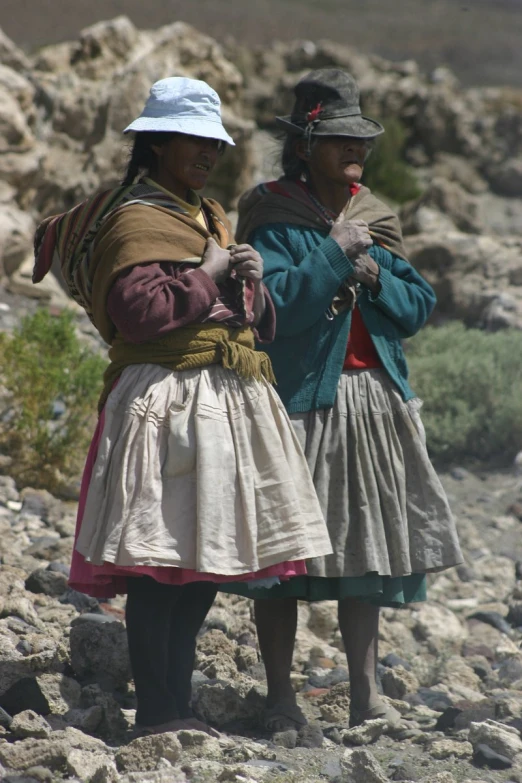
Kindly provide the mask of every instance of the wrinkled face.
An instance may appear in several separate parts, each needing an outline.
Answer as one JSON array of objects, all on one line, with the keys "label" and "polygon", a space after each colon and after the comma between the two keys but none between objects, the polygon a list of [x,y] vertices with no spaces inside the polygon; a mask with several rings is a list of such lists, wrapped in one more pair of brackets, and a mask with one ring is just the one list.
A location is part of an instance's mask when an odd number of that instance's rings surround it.
[{"label": "wrinkled face", "polygon": [[359,182],[363,172],[364,164],[372,148],[372,140],[341,136],[329,136],[327,137],[317,137],[311,149],[309,158],[307,157],[305,142],[301,142],[298,151],[299,156],[306,162],[312,179],[319,177],[327,179],[340,186],[347,186]]},{"label": "wrinkled face", "polygon": [[211,139],[185,134],[173,134],[171,138],[164,144],[152,147],[156,155],[157,165],[155,171],[150,173],[158,183],[175,194],[185,199],[189,189],[200,190],[205,186],[209,176],[216,163],[224,143],[215,139]]}]

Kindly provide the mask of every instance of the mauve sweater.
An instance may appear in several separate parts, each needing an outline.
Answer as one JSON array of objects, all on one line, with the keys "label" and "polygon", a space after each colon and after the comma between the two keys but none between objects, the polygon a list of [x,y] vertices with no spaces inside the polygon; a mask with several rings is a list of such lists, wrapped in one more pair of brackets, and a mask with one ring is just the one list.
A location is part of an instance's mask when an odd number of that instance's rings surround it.
[{"label": "mauve sweater", "polygon": [[[134,266],[119,275],[110,289],[107,301],[107,311],[117,330],[126,341],[133,343],[141,343],[158,338],[173,330],[193,323],[206,322],[208,315],[218,296],[224,297],[224,303],[218,319],[211,318],[224,325],[235,327],[252,324],[253,287],[247,279],[246,298],[247,318],[240,314],[234,304],[227,281],[218,285],[200,268],[191,268],[172,262],[162,262]],[[271,342],[275,336],[275,310],[269,292],[265,289],[265,313],[254,331],[257,340],[262,343]]]}]

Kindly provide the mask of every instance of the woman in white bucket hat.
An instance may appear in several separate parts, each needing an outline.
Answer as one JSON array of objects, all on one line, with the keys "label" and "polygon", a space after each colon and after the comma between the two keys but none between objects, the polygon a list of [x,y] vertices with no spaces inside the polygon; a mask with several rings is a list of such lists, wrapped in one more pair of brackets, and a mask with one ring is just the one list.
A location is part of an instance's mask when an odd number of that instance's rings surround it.
[{"label": "woman in white bucket hat", "polygon": [[254,338],[269,342],[275,333],[274,309],[262,282],[263,260],[249,245],[235,245],[229,221],[219,203],[196,195],[205,185],[223,146],[234,144],[221,122],[219,96],[205,82],[173,76],[154,84],[142,114],[124,130],[136,133],[128,169],[121,187],[92,197],[64,215],[47,219],[38,229],[34,282],[42,279],[56,253],[71,294],[85,309],[110,348],[98,424],[84,472],[70,585],[95,597],[128,593],[126,616],[130,656],[137,697],[136,723],[139,731],[151,733],[204,726],[192,716],[190,700],[196,636],[213,601],[218,585],[233,580],[274,583],[305,573],[303,559],[331,552],[330,542],[302,451],[280,400],[273,389],[270,361],[264,352],[254,350]]}]

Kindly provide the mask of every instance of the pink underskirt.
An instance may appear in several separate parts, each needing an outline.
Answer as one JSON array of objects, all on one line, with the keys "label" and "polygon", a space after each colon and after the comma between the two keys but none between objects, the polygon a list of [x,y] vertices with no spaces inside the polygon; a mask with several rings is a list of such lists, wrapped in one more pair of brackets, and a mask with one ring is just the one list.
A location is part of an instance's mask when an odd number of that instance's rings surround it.
[{"label": "pink underskirt", "polygon": [[[143,575],[151,577],[162,584],[181,585],[199,581],[209,581],[217,583],[241,582],[270,577],[279,577],[283,582],[295,576],[306,575],[306,565],[304,560],[286,561],[254,572],[230,576],[197,571],[173,566],[142,566],[122,567],[106,562],[101,565],[92,565],[75,548],[72,557],[69,585],[74,589],[94,597],[112,598],[119,594],[127,594],[127,576],[136,576]],[[90,446],[82,478],[75,535],[75,544],[81,527],[88,490],[104,426],[104,411],[102,411]]]}]

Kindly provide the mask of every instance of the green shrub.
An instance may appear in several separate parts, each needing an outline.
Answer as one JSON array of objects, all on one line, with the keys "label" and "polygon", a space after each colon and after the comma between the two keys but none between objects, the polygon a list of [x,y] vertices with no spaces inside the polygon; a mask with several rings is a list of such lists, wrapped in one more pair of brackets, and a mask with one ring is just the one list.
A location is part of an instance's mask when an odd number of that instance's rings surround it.
[{"label": "green shrub", "polygon": [[365,166],[363,178],[363,183],[373,191],[396,203],[402,203],[417,198],[421,193],[414,171],[404,160],[404,150],[406,139],[406,131],[401,122],[394,118],[383,121],[386,132],[376,140],[376,146]]},{"label": "green shrub", "polygon": [[488,462],[510,462],[518,451],[522,450],[522,332],[514,329],[490,333],[475,329],[466,329],[459,321],[440,327],[427,327],[408,343],[407,352],[412,387],[424,402],[423,415],[429,450],[433,457],[447,461],[474,459]]},{"label": "green shrub", "polygon": [[13,334],[0,333],[0,357],[3,391],[0,407],[0,450],[12,458],[12,463],[8,470],[20,486],[44,487],[52,492],[59,492],[63,481],[78,476],[84,462],[96,415],[96,402],[100,392],[102,377],[106,362],[80,343],[76,335],[73,315],[65,312],[55,318],[42,308],[35,315],[25,318]]}]

